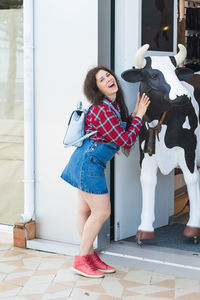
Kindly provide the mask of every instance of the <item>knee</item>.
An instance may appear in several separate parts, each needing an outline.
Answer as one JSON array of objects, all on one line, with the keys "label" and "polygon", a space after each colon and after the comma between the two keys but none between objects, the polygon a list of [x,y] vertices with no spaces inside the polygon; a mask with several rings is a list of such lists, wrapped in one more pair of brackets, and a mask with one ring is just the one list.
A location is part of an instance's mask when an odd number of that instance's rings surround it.
[{"label": "knee", "polygon": [[110,217],[111,213],[110,207],[109,209],[107,209],[104,213],[104,217],[106,221],[109,217]]},{"label": "knee", "polygon": [[107,208],[107,209],[100,211],[99,211],[95,213],[94,214],[95,218],[99,221],[104,222],[109,218],[111,213],[110,208]]},{"label": "knee", "polygon": [[78,214],[84,216],[89,216],[91,212],[92,211],[88,208],[81,207],[81,209],[79,206],[78,210]]}]

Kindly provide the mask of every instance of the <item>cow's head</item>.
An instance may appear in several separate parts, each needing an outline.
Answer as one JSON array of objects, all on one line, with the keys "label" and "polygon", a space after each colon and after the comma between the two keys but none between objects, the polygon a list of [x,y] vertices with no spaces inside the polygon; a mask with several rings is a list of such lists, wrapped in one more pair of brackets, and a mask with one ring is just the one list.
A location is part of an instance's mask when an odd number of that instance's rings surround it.
[{"label": "cow's head", "polygon": [[187,68],[175,68],[183,62],[187,54],[186,49],[183,45],[179,44],[179,52],[174,56],[153,56],[144,58],[144,53],[148,50],[149,46],[147,43],[137,50],[136,57],[136,65],[140,68],[138,69],[134,68],[124,71],[121,76],[125,80],[132,83],[141,81],[140,88],[140,93],[146,93],[150,98],[151,104],[148,110],[155,110],[160,112],[169,111],[172,106],[177,105],[182,105],[187,104],[190,100],[190,95],[188,90],[182,85],[181,81],[191,78],[193,75],[193,71]]}]

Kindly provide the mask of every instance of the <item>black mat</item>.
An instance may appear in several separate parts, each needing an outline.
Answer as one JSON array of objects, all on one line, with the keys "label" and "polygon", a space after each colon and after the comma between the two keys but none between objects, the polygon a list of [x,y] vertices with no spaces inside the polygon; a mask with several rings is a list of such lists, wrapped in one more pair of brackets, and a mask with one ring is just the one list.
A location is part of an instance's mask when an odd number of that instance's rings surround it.
[{"label": "black mat", "polygon": [[[173,248],[183,250],[196,252],[200,252],[200,243],[196,244],[194,244],[194,240],[195,239],[191,238],[184,237],[183,233],[185,228],[184,224],[173,223],[173,224],[161,227],[155,230],[155,239],[143,240],[143,244],[162,247]],[[135,236],[125,239],[125,241],[137,243],[136,242]]]}]

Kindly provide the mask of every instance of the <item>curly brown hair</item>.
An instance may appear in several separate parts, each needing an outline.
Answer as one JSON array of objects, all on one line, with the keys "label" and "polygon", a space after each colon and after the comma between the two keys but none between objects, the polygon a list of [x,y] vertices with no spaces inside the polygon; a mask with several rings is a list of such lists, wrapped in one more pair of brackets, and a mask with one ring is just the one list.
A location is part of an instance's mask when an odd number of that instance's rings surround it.
[{"label": "curly brown hair", "polygon": [[117,78],[113,71],[104,66],[100,65],[96,67],[95,67],[88,71],[84,83],[84,93],[88,100],[90,102],[94,105],[97,105],[101,103],[105,97],[105,95],[101,92],[97,86],[96,79],[96,74],[101,70],[103,70],[111,74],[115,78],[118,88],[118,90],[116,94],[116,101],[118,102],[120,109],[120,113],[122,120],[123,121],[127,122],[127,129],[130,125],[130,120],[129,116],[128,109],[125,103],[124,96],[122,89]]}]

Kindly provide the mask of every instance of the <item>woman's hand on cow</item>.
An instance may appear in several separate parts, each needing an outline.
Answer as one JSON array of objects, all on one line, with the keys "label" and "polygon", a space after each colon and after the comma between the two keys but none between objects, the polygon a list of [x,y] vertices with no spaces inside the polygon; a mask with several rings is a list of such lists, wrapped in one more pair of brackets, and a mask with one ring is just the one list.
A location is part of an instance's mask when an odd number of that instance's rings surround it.
[{"label": "woman's hand on cow", "polygon": [[149,97],[144,93],[141,98],[138,105],[138,109],[136,114],[135,116],[140,118],[142,119],[145,114],[150,103]]},{"label": "woman's hand on cow", "polygon": [[[132,114],[132,115],[134,118],[137,114],[138,116],[138,109],[139,111],[139,112],[140,116],[142,112],[143,113],[142,117],[144,115],[147,109],[149,104],[150,104],[150,100],[148,104],[149,97],[144,93],[143,94],[141,98],[140,96],[140,92],[138,92],[137,98],[137,102],[134,110]],[[144,113],[143,112],[144,108],[146,109]],[[140,105],[140,101],[141,102],[141,107]],[[140,111],[139,108],[139,106],[140,108]],[[141,101],[142,100],[142,103]]]},{"label": "woman's hand on cow", "polygon": [[139,100],[136,105],[136,107],[138,103],[138,108],[136,113],[135,116],[142,118],[143,118],[143,117],[145,114],[150,103],[149,97],[148,97],[144,92],[142,96],[140,99],[140,95],[138,96]]},{"label": "woman's hand on cow", "polygon": [[133,117],[135,117],[138,111],[140,100],[140,92],[138,92],[137,97],[137,102],[134,110],[132,114]]}]

